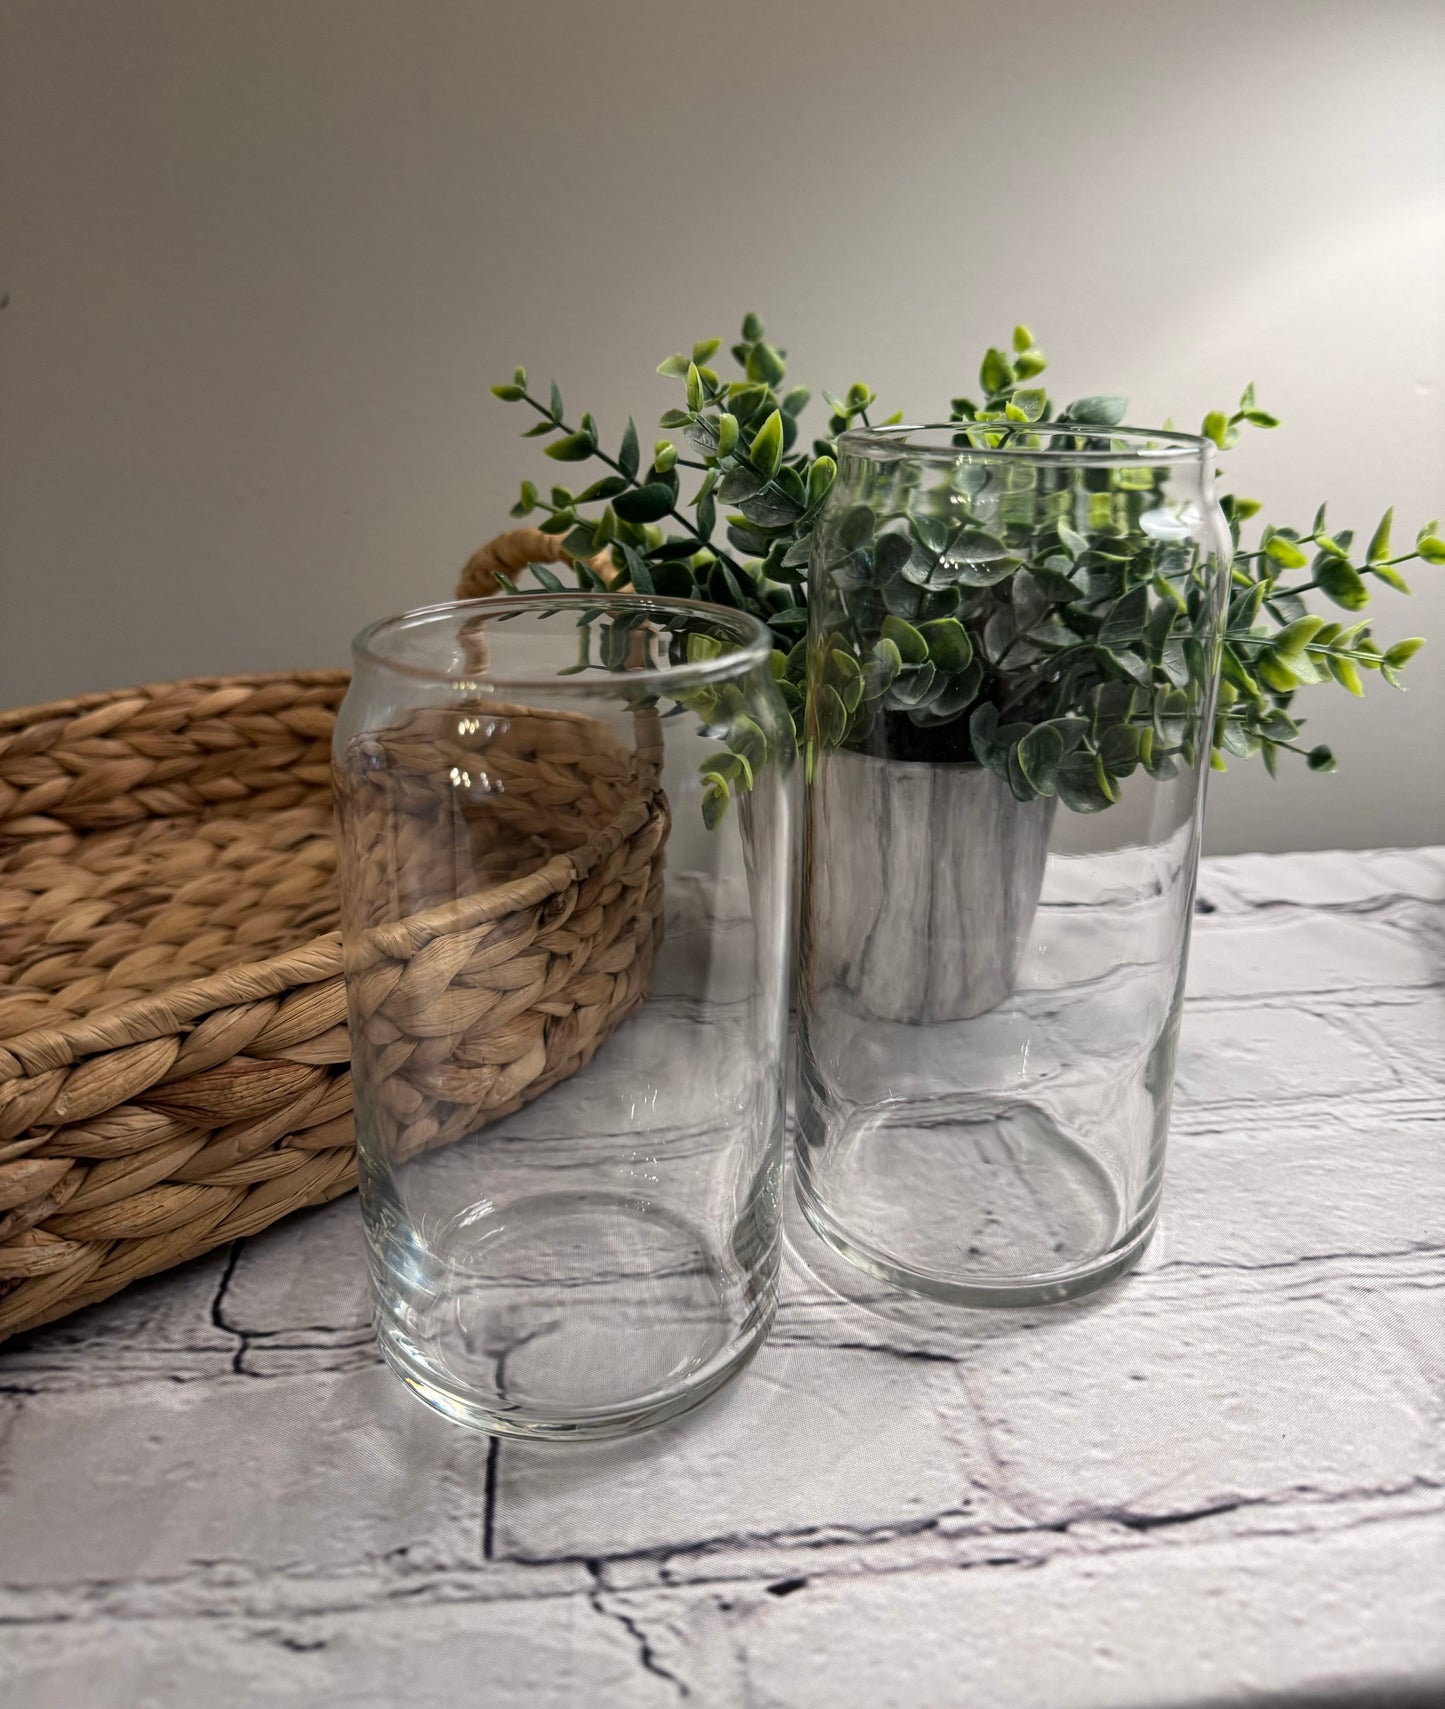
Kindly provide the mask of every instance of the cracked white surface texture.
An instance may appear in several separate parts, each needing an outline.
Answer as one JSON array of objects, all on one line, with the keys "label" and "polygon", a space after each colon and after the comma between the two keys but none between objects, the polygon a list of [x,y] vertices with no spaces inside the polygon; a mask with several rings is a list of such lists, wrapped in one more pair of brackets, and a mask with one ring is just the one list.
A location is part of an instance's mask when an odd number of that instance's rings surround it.
[{"label": "cracked white surface texture", "polygon": [[837,1267],[794,1219],[778,1327],[753,1366],[706,1410],[632,1443],[577,1449],[487,1443],[427,1413],[381,1368],[369,1335],[359,1222],[351,1200],[308,1213],[0,1350],[0,1702],[8,1709],[329,1708],[715,1705],[818,1709],[1124,1709],[1234,1703],[1445,1703],[1445,849],[1224,858],[1203,867],[1161,1232],[1134,1276],[1077,1306],[990,1316],[902,1298]]}]

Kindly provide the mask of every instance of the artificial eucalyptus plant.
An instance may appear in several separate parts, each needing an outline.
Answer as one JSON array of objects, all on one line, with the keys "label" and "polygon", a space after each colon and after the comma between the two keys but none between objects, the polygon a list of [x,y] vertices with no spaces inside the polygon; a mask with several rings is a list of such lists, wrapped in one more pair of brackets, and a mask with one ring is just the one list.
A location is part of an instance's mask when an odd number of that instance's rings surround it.
[{"label": "artificial eucalyptus plant", "polygon": [[[859,382],[841,396],[826,392],[827,436],[803,444],[800,422],[810,391],[786,385],[785,355],[750,313],[731,352],[740,376],[725,381],[713,366],[720,340],[666,358],[657,371],[683,383],[684,404],[661,415],[662,430],[681,433],[692,456],[659,438],[646,468],[632,420],[610,454],[590,413],[570,422],[557,384],[540,400],[520,367],[495,395],[531,407],[547,455],[559,463],[601,462],[606,471],[581,491],[524,481],[514,517],[542,512],[541,530],[562,537],[579,585],[708,600],[758,616],[775,638],[774,669],[796,727],[809,746],[867,745],[885,721],[888,753],[921,760],[976,760],[997,772],[1021,799],[1055,795],[1075,811],[1098,811],[1119,798],[1119,781],[1141,765],[1160,779],[1194,760],[1197,734],[1205,578],[1184,547],[1143,527],[1159,471],[1112,469],[1090,499],[1088,538],[1074,529],[1063,505],[1028,505],[985,528],[954,500],[945,518],[913,494],[853,507],[829,529],[829,584],[844,591],[825,619],[808,683],[806,579],[815,528],[836,477],[836,436],[854,424],[871,426],[876,395]],[[1335,768],[1329,748],[1301,745],[1296,691],[1331,680],[1358,696],[1367,670],[1396,686],[1419,637],[1379,647],[1366,620],[1341,622],[1307,611],[1304,595],[1315,591],[1351,617],[1367,607],[1375,581],[1408,593],[1399,567],[1414,560],[1445,564],[1438,522],[1420,528],[1410,551],[1393,552],[1389,510],[1360,552],[1350,530],[1329,532],[1323,505],[1308,530],[1266,524],[1249,546],[1240,533],[1261,506],[1230,494],[1220,500],[1233,538],[1232,586],[1210,750],[1214,767],[1259,753],[1273,775],[1280,752],[1301,754],[1313,771]],[[1103,442],[1127,412],[1125,399],[1091,395],[1056,409],[1038,380],[1047,364],[1028,329],[1018,326],[1009,351],[990,348],[980,367],[981,401],[959,396],[950,405],[959,448]],[[714,819],[766,755],[755,729],[735,730],[715,706],[696,706],[728,747],[707,765],[705,811]],[[1208,414],[1201,429],[1223,452],[1245,426],[1276,427],[1248,387],[1235,411]],[[550,568],[529,566],[538,584],[555,591],[562,585]],[[696,491],[682,499],[682,470],[695,473]],[[588,562],[607,551],[610,575]]]}]

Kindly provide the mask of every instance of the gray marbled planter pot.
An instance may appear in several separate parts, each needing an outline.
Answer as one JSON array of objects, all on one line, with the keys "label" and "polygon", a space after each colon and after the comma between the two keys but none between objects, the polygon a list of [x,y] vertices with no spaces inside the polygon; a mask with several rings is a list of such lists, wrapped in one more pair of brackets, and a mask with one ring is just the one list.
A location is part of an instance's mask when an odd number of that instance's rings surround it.
[{"label": "gray marbled planter pot", "polygon": [[1052,798],[1019,803],[1005,782],[975,763],[943,764],[880,758],[836,750],[819,759],[803,859],[812,900],[801,949],[803,978],[815,988],[841,986],[854,995],[861,1010],[882,1020],[922,1023],[968,1019],[989,1011],[1010,995],[1038,903],[1055,807]]}]

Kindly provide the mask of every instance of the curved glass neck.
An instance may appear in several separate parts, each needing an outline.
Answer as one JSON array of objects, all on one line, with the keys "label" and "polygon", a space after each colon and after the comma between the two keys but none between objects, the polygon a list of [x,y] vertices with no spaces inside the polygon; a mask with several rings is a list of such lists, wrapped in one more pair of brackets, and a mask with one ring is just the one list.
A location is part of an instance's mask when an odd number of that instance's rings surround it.
[{"label": "curved glass neck", "polygon": [[670,695],[711,682],[735,679],[763,666],[772,647],[767,629],[752,616],[695,602],[634,594],[546,592],[469,600],[423,608],[373,624],[353,641],[353,654],[358,671],[369,670],[424,688],[465,692],[527,690],[584,696],[597,691],[600,677],[625,677],[632,688],[642,679],[649,693]]},{"label": "curved glass neck", "polygon": [[1008,422],[960,422],[849,430],[838,437],[839,464],[857,462],[878,467],[901,464],[946,468],[961,463],[1126,469],[1140,467],[1209,469],[1215,448],[1210,440],[1165,429],[1119,426],[1105,427],[1070,421]]}]

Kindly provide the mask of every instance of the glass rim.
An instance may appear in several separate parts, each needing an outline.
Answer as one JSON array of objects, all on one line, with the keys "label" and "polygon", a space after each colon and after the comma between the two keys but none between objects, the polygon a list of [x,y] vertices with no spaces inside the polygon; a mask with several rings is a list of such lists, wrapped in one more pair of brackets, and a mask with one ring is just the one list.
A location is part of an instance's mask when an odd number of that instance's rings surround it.
[{"label": "glass rim", "polygon": [[[772,633],[760,619],[746,612],[708,602],[626,591],[595,593],[584,590],[541,591],[437,602],[376,620],[357,633],[351,644],[353,660],[420,681],[476,688],[490,687],[592,695],[646,682],[672,686],[685,686],[732,678],[765,667],[773,649]],[[545,609],[551,611],[647,612],[662,617],[705,618],[710,625],[730,632],[737,648],[711,659],[600,674],[551,675],[519,674],[496,669],[468,670],[435,667],[398,658],[379,644],[386,638],[451,614],[470,613],[497,618]]]},{"label": "glass rim", "polygon": [[[1211,439],[1170,429],[1091,425],[1087,423],[1049,419],[1036,422],[965,422],[903,424],[846,430],[837,437],[838,450],[878,461],[897,461],[908,455],[933,463],[955,463],[961,459],[1053,463],[1084,467],[1128,467],[1146,463],[1183,464],[1205,459],[1219,450]],[[1062,435],[1133,442],[1122,448],[1074,450],[1036,446],[973,446],[918,444],[907,436],[927,434],[956,435],[974,428],[983,431]]]}]

